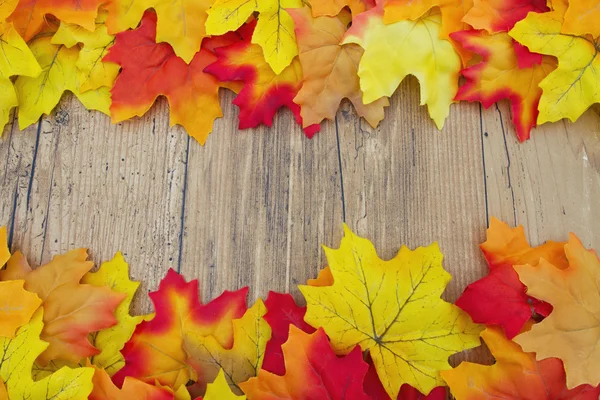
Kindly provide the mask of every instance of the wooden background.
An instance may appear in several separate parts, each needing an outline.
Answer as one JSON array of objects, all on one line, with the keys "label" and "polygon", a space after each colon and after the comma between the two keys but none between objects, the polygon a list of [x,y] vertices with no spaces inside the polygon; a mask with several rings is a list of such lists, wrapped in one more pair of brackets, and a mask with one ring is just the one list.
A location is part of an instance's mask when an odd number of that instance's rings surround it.
[{"label": "wooden background", "polygon": [[477,245],[484,240],[488,218],[496,216],[512,225],[523,224],[532,243],[537,244],[549,239],[566,239],[569,231],[578,233],[586,246],[600,246],[600,107],[588,111],[577,123],[561,122],[535,129],[532,140],[518,144],[507,103],[484,110],[477,104],[454,104],[444,131],[437,131],[425,108],[419,106],[418,82],[408,78],[391,100],[384,122],[375,130],[356,117],[351,105],[345,102],[334,121],[328,121],[312,141],[306,138],[287,112],[280,113],[272,128],[263,127],[250,131],[237,131],[237,109],[231,105],[232,92],[221,92],[225,118],[218,121],[204,148],[178,127],[169,128],[167,101],[161,99],[144,118],[113,126],[105,115],[87,111],[68,95],[53,114],[21,133],[15,124],[7,127],[0,141],[1,179],[0,224],[7,226],[12,249],[21,249],[34,266],[49,261],[54,254],[85,246],[96,263],[109,259],[121,249],[130,265],[132,277],[144,283],[135,305],[137,312],[148,312],[152,307],[144,291],[155,289],[168,268],[173,267],[189,279],[198,278],[205,301],[217,296],[222,290],[251,286],[251,297],[266,296],[268,290],[288,291],[300,298],[296,285],[313,276],[326,264],[321,246],[338,247],[344,221],[357,233],[372,240],[383,258],[391,258],[403,242],[411,248],[438,240],[445,255],[445,268],[455,276],[444,297],[453,301],[467,284],[484,275],[486,267]]}]

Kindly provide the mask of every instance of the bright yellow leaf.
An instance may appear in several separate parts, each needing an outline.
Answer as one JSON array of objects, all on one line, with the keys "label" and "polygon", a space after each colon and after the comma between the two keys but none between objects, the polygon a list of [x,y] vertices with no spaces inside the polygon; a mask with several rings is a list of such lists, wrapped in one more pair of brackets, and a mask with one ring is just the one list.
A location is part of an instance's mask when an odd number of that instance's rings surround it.
[{"label": "bright yellow leaf", "polygon": [[567,118],[573,121],[577,120],[592,104],[600,102],[600,58],[599,54],[600,38],[594,39],[587,36],[577,36],[561,33],[562,19],[557,11],[549,13],[529,13],[525,19],[517,23],[509,34],[516,40],[534,52],[558,57],[558,68],[552,72],[540,83],[543,93],[540,100],[539,109],[538,124],[557,121],[563,118]]},{"label": "bright yellow leaf", "polygon": [[2,135],[4,128],[10,119],[11,115],[11,110],[18,105],[17,97],[12,81],[9,79],[0,77],[0,93],[2,93],[2,96],[0,96],[0,136]]},{"label": "bright yellow leaf", "polygon": [[105,87],[81,93],[79,75],[76,65],[79,54],[79,47],[68,48],[63,45],[55,45],[51,43],[51,37],[42,35],[30,42],[30,48],[42,68],[42,72],[35,78],[22,76],[18,77],[15,84],[19,105],[18,113],[19,127],[23,129],[34,123],[44,114],[50,114],[61,98],[65,91],[69,91],[76,95],[83,105],[88,109],[98,110],[109,115],[110,97],[109,88]]},{"label": "bright yellow leaf", "polygon": [[111,376],[124,365],[124,360],[120,351],[124,345],[131,337],[136,326],[146,318],[142,316],[133,316],[129,314],[131,303],[139,284],[130,280],[128,266],[121,253],[117,252],[113,259],[102,264],[96,273],[89,272],[82,278],[81,282],[98,286],[107,286],[114,292],[125,293],[127,297],[116,308],[114,314],[118,321],[117,325],[102,330],[91,335],[90,340],[93,346],[100,350],[99,354],[92,356],[90,360],[92,364],[105,370]]},{"label": "bright yellow leaf", "polygon": [[43,310],[39,309],[28,324],[20,328],[15,338],[0,338],[0,379],[5,383],[9,399],[14,400],[23,400],[27,399],[38,400],[86,400],[92,389],[92,377],[94,372],[93,368],[79,368],[73,369],[65,367],[39,381],[33,381],[31,372],[34,361],[44,350],[49,345],[39,339],[43,327],[42,316]]},{"label": "bright yellow leaf", "polygon": [[155,10],[157,15],[157,26],[156,39],[157,43],[165,42],[171,45],[175,53],[187,63],[190,63],[194,56],[200,49],[202,41],[207,35],[205,28],[205,22],[208,16],[207,11],[215,0],[177,0],[171,1],[149,0],[111,0],[104,6],[108,11],[107,27],[110,33],[115,34],[137,26],[146,10],[151,8]]},{"label": "bright yellow leaf", "polygon": [[[4,266],[11,257],[10,250],[8,247],[7,232],[6,227],[0,227],[0,270]],[[0,89],[2,89],[1,85],[3,80],[0,80]],[[5,93],[4,90],[0,92]]]},{"label": "bright yellow leaf", "polygon": [[354,19],[343,43],[357,43],[365,50],[358,69],[364,104],[369,104],[383,97],[391,97],[406,75],[414,75],[420,82],[421,105],[427,104],[430,115],[440,130],[443,126],[444,122],[449,113],[449,108],[458,90],[458,80],[461,62],[450,41],[438,38],[441,27],[441,15],[436,11],[431,11],[414,21],[402,21],[387,25],[383,22],[383,10],[379,7],[360,14]]},{"label": "bright yellow leaf", "polygon": [[333,278],[332,286],[321,287],[299,286],[307,302],[306,322],[313,326],[323,327],[330,339],[333,348],[339,354],[347,354],[357,345],[370,353],[381,382],[391,398],[396,398],[402,385],[407,383],[427,395],[434,387],[444,384],[439,372],[451,368],[447,360],[450,355],[479,345],[480,326],[473,323],[468,315],[457,307],[439,298],[451,277],[442,267],[442,255],[436,243],[424,248],[420,247],[413,251],[404,246],[392,260],[384,261],[379,258],[371,242],[354,234],[345,226],[345,235],[338,250],[324,248]]},{"label": "bright yellow leaf", "polygon": [[58,45],[62,44],[70,48],[80,43],[82,44],[76,64],[78,70],[80,86],[79,89],[82,93],[90,90],[94,90],[104,86],[111,88],[119,72],[120,68],[117,64],[102,61],[115,39],[114,35],[109,35],[105,24],[106,16],[106,12],[100,12],[96,22],[96,29],[92,32],[77,25],[61,22],[59,28],[52,38],[51,42]]},{"label": "bright yellow leaf", "polygon": [[221,368],[224,373],[228,382],[234,392],[242,393],[237,384],[257,375],[263,362],[266,344],[271,336],[271,329],[269,325],[263,318],[267,310],[263,302],[259,299],[240,319],[233,320],[233,345],[230,349],[223,347],[212,335],[204,336],[192,332],[186,336],[183,346],[190,358],[187,362],[193,366],[198,375],[198,384],[203,387],[216,379]]},{"label": "bright yellow leaf", "polygon": [[515,266],[520,279],[527,287],[527,293],[534,298],[548,302],[553,306],[552,313],[541,322],[532,326],[531,330],[515,337],[514,341],[520,345],[527,352],[535,352],[538,360],[554,357],[563,360],[567,385],[570,389],[582,384],[588,384],[594,387],[600,385],[600,348],[598,344],[600,336],[600,260],[594,250],[586,250],[579,239],[573,233],[564,248],[570,266],[566,269],[558,269],[547,261],[542,259],[538,266]]},{"label": "bright yellow leaf", "polygon": [[255,12],[259,13],[258,21],[251,42],[261,46],[266,60],[276,74],[281,73],[292,61],[298,53],[293,20],[285,8],[297,8],[302,7],[302,0],[216,0],[214,4],[208,11],[208,18],[206,22],[206,33],[212,35],[220,35],[230,31],[236,31]]},{"label": "bright yellow leaf", "polygon": [[214,382],[208,384],[206,392],[202,400],[246,400],[246,395],[239,396],[234,394],[231,390],[228,383],[223,370],[219,370],[219,372]]},{"label": "bright yellow leaf", "polygon": [[29,292],[24,289],[24,285],[25,281],[21,280],[0,282],[0,321],[3,321],[0,325],[0,336],[13,338],[17,329],[28,322],[41,303],[41,299],[34,293]]}]

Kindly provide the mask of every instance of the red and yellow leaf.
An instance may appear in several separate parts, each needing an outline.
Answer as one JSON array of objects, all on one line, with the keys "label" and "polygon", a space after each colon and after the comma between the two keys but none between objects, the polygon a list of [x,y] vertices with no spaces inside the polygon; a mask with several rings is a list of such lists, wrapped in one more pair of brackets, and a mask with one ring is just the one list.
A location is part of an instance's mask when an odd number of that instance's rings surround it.
[{"label": "red and yellow leaf", "polygon": [[338,358],[332,349],[325,333],[321,328],[314,333],[310,334],[290,325],[289,338],[282,348],[285,360],[285,375],[279,375],[263,370],[259,372],[257,376],[239,385],[250,400],[305,399],[318,399],[347,400],[370,399],[363,391],[363,382],[368,366],[363,360],[360,347],[356,346],[344,358]]},{"label": "red and yellow leaf", "polygon": [[507,32],[515,25],[515,23],[526,17],[529,12],[545,12],[549,10],[546,4],[546,0],[473,0],[474,5],[461,20],[476,29],[483,29],[490,33]]}]

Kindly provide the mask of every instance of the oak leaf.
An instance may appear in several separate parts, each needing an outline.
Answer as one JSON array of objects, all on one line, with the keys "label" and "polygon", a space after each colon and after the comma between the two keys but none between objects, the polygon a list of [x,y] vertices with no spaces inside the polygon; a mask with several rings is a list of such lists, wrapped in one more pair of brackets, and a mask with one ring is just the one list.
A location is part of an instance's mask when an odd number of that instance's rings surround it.
[{"label": "oak leaf", "polygon": [[91,334],[90,341],[100,352],[90,358],[90,363],[97,367],[104,369],[111,376],[124,365],[124,360],[120,351],[133,334],[135,327],[145,319],[150,319],[152,316],[131,316],[129,313],[134,294],[139,286],[139,282],[134,282],[129,279],[129,268],[121,253],[117,252],[113,259],[102,264],[97,272],[87,272],[80,282],[97,286],[106,286],[115,292],[122,293],[127,297],[116,307],[114,314],[118,322],[113,326]]},{"label": "oak leaf", "polygon": [[[254,22],[243,27],[249,31],[244,40],[232,44],[228,46],[216,48],[215,53],[218,58],[216,62],[206,67],[204,71],[216,76],[220,81],[231,82],[239,81],[244,82],[244,87],[232,103],[240,107],[239,120],[239,129],[255,128],[261,124],[272,126],[274,116],[278,109],[285,106],[292,111],[298,123],[302,125],[302,119],[300,115],[300,106],[294,103],[294,97],[302,85],[302,67],[296,58],[280,74],[275,74],[264,58],[262,48],[250,42],[250,38],[255,26]],[[320,127],[307,127],[307,134],[310,138]]]},{"label": "oak leaf", "polygon": [[171,45],[176,55],[189,64],[194,58],[195,54],[200,51],[202,42],[208,36],[205,29],[208,8],[213,4],[215,0],[181,0],[171,1],[149,0],[109,0],[104,6],[108,12],[107,26],[109,33],[116,34],[137,27],[146,10],[152,9],[156,12],[158,20],[155,35],[156,43],[167,43]]},{"label": "oak leaf", "polygon": [[206,21],[206,32],[211,35],[220,35],[230,31],[235,31],[248,21],[255,11],[259,13],[257,25],[252,38],[252,42],[261,46],[266,60],[276,74],[280,73],[289,65],[298,53],[293,21],[286,9],[291,8],[298,8],[302,6],[302,0],[216,0],[208,11],[208,17]]},{"label": "oak leaf", "polygon": [[24,289],[24,280],[15,280],[11,281],[0,282],[0,320],[3,322],[0,325],[0,337],[6,337],[13,338],[18,328],[29,322],[33,314],[39,307],[41,303],[41,299],[34,293],[29,292]]},{"label": "oak leaf", "polygon": [[507,32],[519,21],[526,17],[529,12],[536,12],[541,13],[549,10],[546,4],[546,0],[473,0],[473,6],[461,20],[476,29],[483,29],[490,33]]},{"label": "oak leaf", "polygon": [[105,87],[84,92],[80,88],[80,78],[76,65],[79,54],[79,48],[74,47],[70,49],[63,45],[53,45],[49,36],[42,35],[30,42],[29,47],[43,71],[36,77],[19,76],[15,83],[15,87],[18,99],[18,109],[19,127],[23,129],[36,122],[44,114],[49,114],[59,102],[64,92],[69,91],[73,93],[87,109],[97,110],[109,115],[110,96],[109,89]]},{"label": "oak leaf", "polygon": [[[0,60],[0,93],[2,93],[0,100],[0,136],[9,119],[11,110],[18,105],[17,95],[12,82],[11,77],[18,75],[33,77],[37,76],[41,73],[41,69],[36,59],[25,42],[10,22],[6,22],[3,18],[0,18]],[[2,9],[4,1],[0,6]]]},{"label": "oak leaf", "polygon": [[600,3],[596,0],[568,0],[568,7],[564,15],[564,20],[561,31],[564,33],[584,36],[585,35],[590,35],[595,38],[600,38]]},{"label": "oak leaf", "polygon": [[475,322],[490,325],[498,325],[502,327],[509,340],[519,333],[528,321],[539,316],[546,316],[551,312],[552,308],[549,304],[533,298],[527,295],[525,286],[519,279],[513,266],[523,264],[538,265],[541,259],[548,260],[560,268],[567,268],[567,262],[564,250],[565,243],[549,241],[537,247],[533,248],[528,244],[523,227],[510,228],[507,224],[492,217],[487,233],[487,240],[480,246],[489,266],[489,275],[469,285],[458,299],[455,304],[467,312]]},{"label": "oak leaf", "polygon": [[353,16],[355,16],[375,6],[375,0],[303,0],[308,4],[312,10],[312,14],[314,17],[327,16],[336,16],[346,7],[350,9]]},{"label": "oak leaf", "polygon": [[43,327],[42,316],[43,312],[40,308],[33,316],[30,322],[20,328],[14,338],[0,338],[0,380],[5,383],[9,399],[62,400],[86,400],[92,389],[92,382],[93,368],[80,368],[72,369],[65,367],[39,381],[33,381],[31,374],[32,367],[36,357],[46,349],[47,343],[39,339]]},{"label": "oak leaf", "polygon": [[214,120],[222,116],[218,95],[220,84],[219,80],[210,74],[204,72],[204,68],[218,60],[213,53],[203,48],[197,53],[189,64],[175,55],[171,46],[165,43],[156,44],[156,13],[146,12],[138,29],[117,34],[115,43],[104,60],[118,64],[123,68],[111,91],[112,95],[111,116],[114,124],[137,116],[141,116],[149,110],[158,96],[163,95],[169,100],[171,125],[181,124],[193,138],[204,144],[212,128]]},{"label": "oak leaf", "polygon": [[516,24],[509,34],[520,43],[528,47],[530,51],[557,57],[559,66],[545,78],[539,85],[543,92],[539,105],[538,124],[557,121],[563,118],[567,118],[574,121],[593,104],[600,102],[600,84],[597,77],[600,72],[600,58],[599,54],[600,38],[594,38],[561,33],[562,18],[555,12],[541,14],[535,13],[529,13],[527,17]]},{"label": "oak leaf", "polygon": [[560,270],[544,259],[536,266],[527,265],[515,267],[520,279],[527,287],[528,294],[551,304],[553,309],[549,316],[526,332],[513,339],[526,351],[536,352],[536,359],[541,360],[551,357],[557,357],[563,361],[566,374],[567,387],[571,389],[579,385],[588,384],[597,387],[600,383],[600,369],[596,368],[600,360],[600,350],[597,345],[600,335],[600,261],[594,250],[586,250],[579,239],[572,233],[565,247],[565,252],[569,261],[569,268]]},{"label": "oak leaf", "polygon": [[262,366],[263,370],[282,376],[285,372],[285,367],[284,356],[282,350],[282,346],[288,339],[290,327],[293,326],[307,333],[313,333],[316,329],[304,322],[304,318],[306,311],[306,307],[301,307],[297,305],[293,297],[289,294],[284,294],[270,291],[265,301],[267,312],[264,317],[265,321],[269,324],[272,334],[266,346],[265,355]]},{"label": "oak leaf", "polygon": [[441,27],[441,15],[435,11],[428,12],[414,21],[406,20],[390,24],[384,24],[382,5],[379,6],[363,13],[354,18],[351,27],[346,34],[343,44],[355,43],[360,45],[365,51],[358,68],[364,104],[369,104],[383,97],[391,96],[404,78],[408,75],[414,75],[420,82],[421,104],[427,104],[430,115],[440,130],[449,113],[449,109],[458,89],[458,80],[461,62],[450,41],[438,38]]},{"label": "oak leaf", "polygon": [[283,346],[283,352],[286,366],[284,375],[279,375],[263,370],[256,376],[239,385],[250,400],[255,399],[267,400],[286,399],[370,399],[363,391],[363,382],[368,366],[363,360],[361,351],[359,346],[354,347],[344,358],[338,358],[331,347],[324,331],[320,327],[315,333],[309,334],[291,325],[289,331],[289,338]]},{"label": "oak leaf", "polygon": [[450,388],[452,395],[458,400],[482,400],[502,398],[520,400],[543,400],[564,399],[597,400],[600,393],[600,389],[585,385],[569,390],[565,385],[565,374],[562,363],[559,359],[551,358],[541,361],[536,361],[534,354],[523,352],[519,345],[507,339],[500,329],[488,327],[481,335],[496,361],[492,366],[463,362],[455,369],[442,372],[442,376]]},{"label": "oak leaf", "polygon": [[123,384],[125,377],[130,376],[151,384],[158,383],[172,387],[176,390],[190,381],[197,381],[197,374],[189,364],[188,355],[183,346],[189,335],[194,334],[211,337],[224,348],[231,348],[234,340],[234,327],[231,320],[242,317],[247,309],[246,304],[247,288],[233,292],[225,291],[222,295],[205,305],[199,303],[198,282],[194,280],[188,283],[171,268],[161,282],[158,290],[149,294],[155,308],[155,315],[153,319],[141,322],[136,328],[131,338],[121,350],[126,364],[113,377],[114,382],[119,386]]},{"label": "oak leaf", "polygon": [[465,69],[461,72],[468,82],[459,88],[455,100],[478,101],[486,108],[503,99],[508,99],[511,104],[512,117],[515,125],[518,138],[521,142],[529,139],[531,129],[535,127],[538,114],[538,106],[542,91],[537,85],[556,67],[556,62],[552,57],[544,56],[541,64],[532,66],[528,68],[520,68],[519,61],[512,38],[505,33],[498,33],[491,35],[484,31],[470,30],[453,33],[451,37],[461,43],[463,47],[474,52],[482,57],[482,61]]},{"label": "oak leaf", "polygon": [[246,311],[241,318],[233,320],[233,343],[229,346],[225,346],[212,335],[204,335],[196,331],[186,335],[183,346],[189,357],[189,362],[194,368],[198,377],[194,390],[202,392],[206,390],[206,385],[217,377],[219,370],[223,371],[232,390],[237,394],[242,393],[238,385],[252,377],[257,375],[261,367],[265,352],[266,344],[271,336],[271,329],[268,323],[263,318],[267,310],[262,300],[258,299],[254,305]]},{"label": "oak leaf", "polygon": [[349,99],[357,111],[358,115],[363,117],[375,128],[384,116],[384,107],[389,105],[387,98],[380,98],[367,105],[363,104],[363,93],[360,88],[360,81],[358,75],[358,66],[364,51],[358,44],[341,44],[351,15],[343,11],[339,16],[333,17],[326,16],[313,18],[308,7],[288,11],[294,20],[295,30],[299,48],[299,58],[303,73],[303,83],[294,100],[300,106],[304,126],[321,123],[324,119],[334,119],[341,101],[345,98]]},{"label": "oak leaf", "polygon": [[173,400],[175,395],[166,389],[154,386],[131,377],[126,377],[120,390],[111,380],[109,375],[105,370],[94,367],[93,384],[93,390],[89,396],[89,400],[132,400],[136,399],[153,400]]},{"label": "oak leaf", "polygon": [[243,395],[239,396],[233,393],[230,388],[226,378],[223,370],[220,370],[216,378],[212,383],[208,383],[205,396],[204,395],[203,400],[245,400],[247,396]]},{"label": "oak leaf", "polygon": [[75,24],[61,23],[57,31],[53,36],[51,42],[58,45],[64,45],[69,48],[81,44],[81,48],[76,65],[78,70],[80,86],[79,89],[82,93],[90,90],[94,90],[104,86],[111,88],[119,72],[119,66],[113,63],[105,62],[102,61],[103,57],[107,54],[115,39],[113,35],[108,34],[105,23],[107,14],[101,11],[96,21],[96,26],[94,31],[90,31]]},{"label": "oak leaf", "polygon": [[325,249],[329,266],[334,279],[333,285],[328,287],[299,286],[308,303],[305,319],[310,325],[322,327],[330,338],[334,350],[343,355],[357,345],[370,353],[380,378],[389,396],[396,399],[402,385],[407,383],[427,395],[434,387],[444,383],[439,376],[439,370],[449,369],[448,357],[453,354],[478,345],[480,327],[472,323],[468,315],[457,307],[438,298],[452,277],[441,267],[442,256],[437,244],[411,251],[405,245],[391,261],[383,261],[378,257],[374,247],[368,240],[358,237],[345,227],[345,235],[338,250]]}]

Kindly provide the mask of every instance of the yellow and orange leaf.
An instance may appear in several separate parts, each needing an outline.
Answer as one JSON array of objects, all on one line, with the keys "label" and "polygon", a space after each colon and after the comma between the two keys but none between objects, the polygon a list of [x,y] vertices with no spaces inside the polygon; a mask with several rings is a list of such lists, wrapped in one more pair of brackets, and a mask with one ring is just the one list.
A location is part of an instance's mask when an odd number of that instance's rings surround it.
[{"label": "yellow and orange leaf", "polygon": [[333,286],[333,276],[330,268],[331,267],[327,266],[320,270],[316,279],[307,279],[307,285],[316,287]]},{"label": "yellow and orange leaf", "polygon": [[492,366],[463,362],[457,368],[441,372],[442,376],[450,388],[452,395],[458,400],[480,400],[503,399],[526,400],[553,399],[565,399],[596,400],[600,394],[600,388],[594,388],[588,385],[581,386],[569,391],[565,385],[565,373],[560,359],[552,358],[537,362],[534,354],[523,352],[519,345],[507,339],[503,334],[500,329],[488,327],[481,335],[496,361]]},{"label": "yellow and orange leaf", "polygon": [[549,11],[545,0],[473,0],[474,5],[461,20],[476,29],[484,29],[489,33],[508,32],[517,22],[526,17],[529,12],[544,12]]},{"label": "yellow and orange leaf", "polygon": [[327,16],[336,16],[346,7],[350,9],[353,16],[355,16],[375,6],[375,0],[305,0],[305,3],[309,4],[312,10],[312,14],[314,17]]},{"label": "yellow and orange leaf", "polygon": [[600,38],[600,3],[596,0],[568,0],[568,7],[564,15],[564,21],[562,27],[562,33],[585,36],[586,35],[590,35],[594,38]]},{"label": "yellow and orange leaf", "polygon": [[564,248],[570,265],[565,269],[559,269],[543,259],[537,266],[524,265],[515,267],[520,279],[527,287],[528,294],[553,305],[553,312],[540,323],[533,325],[530,331],[524,333],[513,339],[527,351],[535,352],[538,360],[556,357],[563,361],[566,374],[567,387],[571,389],[583,384],[598,386],[600,382],[600,370],[596,367],[600,361],[600,349],[597,345],[600,329],[600,261],[594,250],[586,250],[579,239],[573,233]]},{"label": "yellow and orange leaf", "polygon": [[10,281],[0,282],[0,321],[3,321],[0,325],[0,337],[6,337],[13,338],[17,329],[29,322],[33,314],[39,307],[41,303],[41,299],[34,293],[29,292],[24,289],[24,280],[14,280]]},{"label": "yellow and orange leaf", "polygon": [[0,269],[0,281],[15,280],[24,280],[25,276],[30,272],[31,272],[31,268],[28,263],[26,259],[20,251],[16,251],[8,260],[4,269]]},{"label": "yellow and orange leaf", "polygon": [[126,377],[121,389],[117,388],[111,380],[109,374],[104,370],[94,366],[93,385],[93,390],[89,397],[89,400],[132,400],[136,399],[153,400],[174,400],[173,394],[166,389],[154,386],[131,377]]},{"label": "yellow and orange leaf", "polygon": [[358,75],[358,66],[364,51],[358,44],[341,44],[350,18],[349,12],[342,12],[339,16],[333,17],[326,16],[313,18],[308,7],[289,11],[295,23],[295,30],[299,48],[299,58],[303,73],[303,84],[294,100],[300,106],[304,127],[320,123],[325,119],[334,119],[341,101],[345,98],[349,99],[357,111],[358,115],[363,117],[375,128],[384,116],[384,107],[389,105],[387,98],[380,98],[369,104],[363,104],[363,93],[360,88],[360,81]]},{"label": "yellow and orange leaf", "polygon": [[457,307],[439,298],[451,277],[442,267],[442,256],[437,244],[411,251],[404,245],[392,260],[384,261],[379,258],[371,242],[354,234],[345,226],[345,235],[338,250],[325,248],[328,262],[334,279],[332,286],[324,287],[299,286],[307,302],[306,320],[310,325],[322,327],[330,338],[332,346],[338,354],[346,354],[356,345],[369,352],[384,387],[390,397],[396,398],[402,385],[407,383],[427,395],[435,386],[443,384],[439,372],[450,368],[448,357],[453,354],[478,345],[480,327],[472,322],[468,315]]},{"label": "yellow and orange leaf", "polygon": [[[6,227],[2,226],[0,229],[0,270],[1,270],[3,266],[7,263],[11,256],[10,250],[8,246],[7,233]],[[2,270],[0,273],[0,280],[7,280],[2,278]]]},{"label": "yellow and orange leaf", "polygon": [[202,400],[245,400],[247,396],[243,395],[239,396],[233,393],[228,383],[223,370],[220,370],[217,376],[213,382],[207,385],[206,393]]}]

